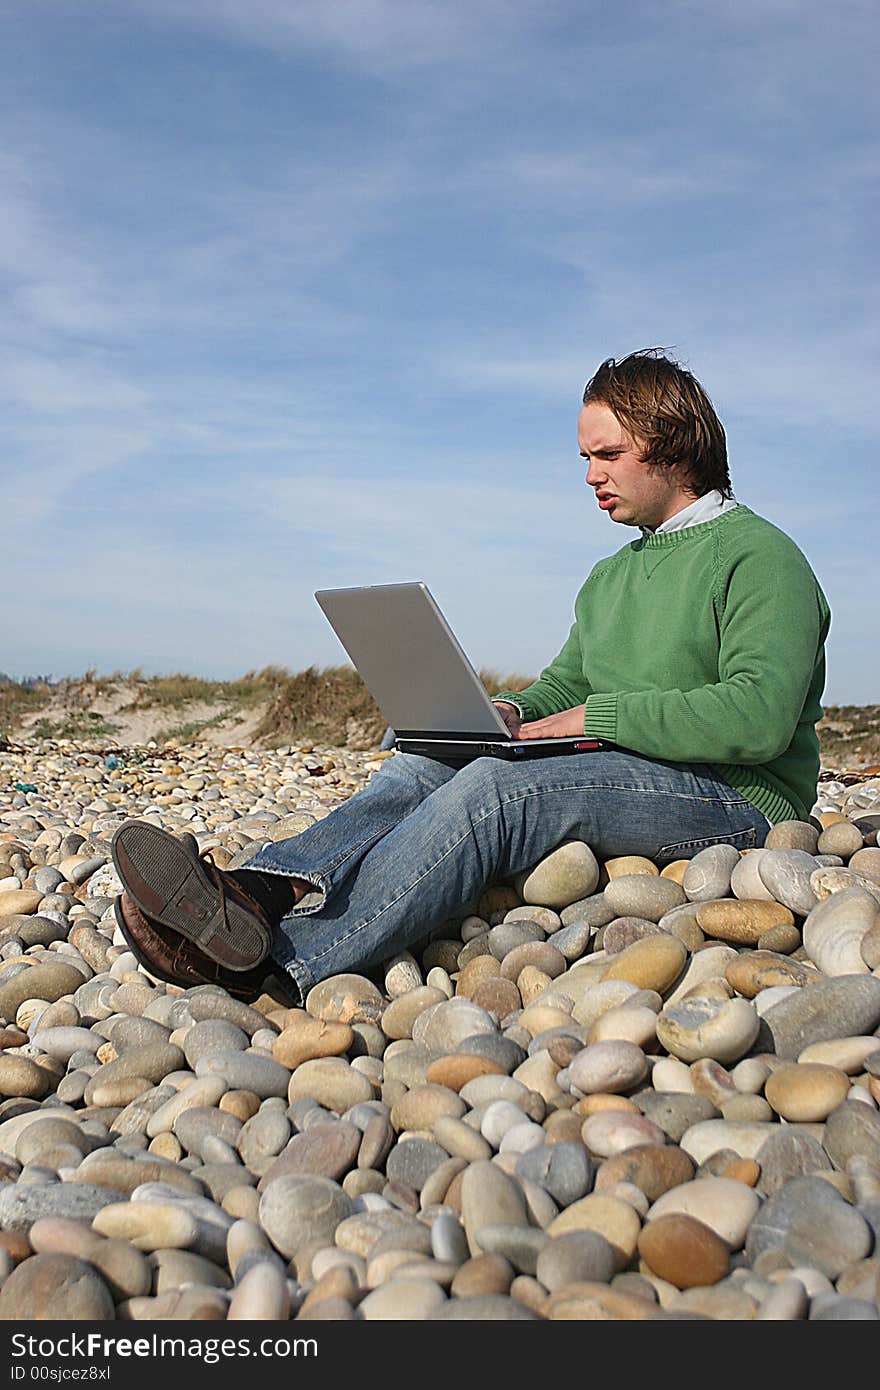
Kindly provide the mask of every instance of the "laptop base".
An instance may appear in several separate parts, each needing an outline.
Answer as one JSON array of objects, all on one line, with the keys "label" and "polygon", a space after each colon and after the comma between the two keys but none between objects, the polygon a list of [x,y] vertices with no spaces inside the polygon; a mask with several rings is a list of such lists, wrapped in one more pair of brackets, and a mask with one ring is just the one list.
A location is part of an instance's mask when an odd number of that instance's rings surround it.
[{"label": "laptop base", "polygon": [[488,756],[513,761],[586,753],[605,750],[620,751],[618,745],[605,740],[581,737],[497,741],[483,738],[478,739],[415,737],[398,737],[394,743],[397,751],[443,760],[452,759],[465,763],[480,757]]}]

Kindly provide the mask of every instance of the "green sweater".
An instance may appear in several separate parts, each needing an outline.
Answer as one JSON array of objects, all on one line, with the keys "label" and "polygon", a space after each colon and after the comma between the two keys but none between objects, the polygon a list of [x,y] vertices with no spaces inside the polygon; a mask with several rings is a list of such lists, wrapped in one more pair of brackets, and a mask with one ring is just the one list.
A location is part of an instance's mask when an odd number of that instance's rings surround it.
[{"label": "green sweater", "polygon": [[717,518],[668,533],[646,534],[596,564],[576,598],[574,625],[559,655],[526,690],[495,696],[516,704],[529,721],[586,703],[584,733],[609,740],[644,756],[676,762],[713,764],[713,771],[773,822],[808,818],[816,797],[820,753],[814,725],[822,715],[821,697],[825,678],[824,644],[830,622],[829,605],[803,553],[782,531],[741,504]]}]

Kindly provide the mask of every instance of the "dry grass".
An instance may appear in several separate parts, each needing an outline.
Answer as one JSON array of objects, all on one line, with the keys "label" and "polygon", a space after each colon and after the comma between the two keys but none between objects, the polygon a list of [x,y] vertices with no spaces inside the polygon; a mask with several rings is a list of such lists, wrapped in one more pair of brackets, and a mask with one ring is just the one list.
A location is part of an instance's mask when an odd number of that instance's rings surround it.
[{"label": "dry grass", "polygon": [[[121,682],[134,687],[134,699],[119,712],[131,712],[159,707],[174,709],[196,701],[205,702],[225,701],[238,708],[248,708],[273,698],[277,690],[292,677],[286,669],[275,666],[268,666],[257,672],[253,671],[234,681],[211,681],[181,673],[176,673],[145,678],[138,669],[121,678]],[[113,679],[119,681],[118,673]]]},{"label": "dry grass", "polygon": [[[41,682],[28,686],[0,676],[0,739],[16,735],[22,719],[46,711],[31,729],[35,736],[77,738],[108,736],[115,732],[114,715],[154,709],[163,721],[161,736],[187,742],[247,710],[253,719],[260,714],[253,738],[271,746],[308,742],[361,749],[377,747],[387,723],[357,673],[349,667],[310,668],[293,674],[279,666],[268,666],[231,681],[212,681],[181,673],[145,677],[141,669],[102,676],[94,670],[53,685]],[[880,763],[880,705],[827,707],[817,727],[823,765],[840,769]],[[520,673],[503,674],[485,668],[478,673],[489,694],[528,686],[534,678]],[[99,714],[93,706],[114,696]]]},{"label": "dry grass", "polygon": [[[379,743],[387,726],[387,722],[357,672],[347,667],[310,668],[287,678],[279,687],[255,732],[256,737],[271,745],[309,741],[337,746],[346,745],[358,749],[374,747]],[[517,675],[502,677],[492,671],[480,671],[480,678],[490,694],[506,689],[521,688],[530,683],[530,678]]]},{"label": "dry grass", "polygon": [[25,687],[13,681],[0,681],[0,738],[14,732],[21,718],[37,711],[47,703],[51,695],[50,687],[43,684],[31,687]]}]

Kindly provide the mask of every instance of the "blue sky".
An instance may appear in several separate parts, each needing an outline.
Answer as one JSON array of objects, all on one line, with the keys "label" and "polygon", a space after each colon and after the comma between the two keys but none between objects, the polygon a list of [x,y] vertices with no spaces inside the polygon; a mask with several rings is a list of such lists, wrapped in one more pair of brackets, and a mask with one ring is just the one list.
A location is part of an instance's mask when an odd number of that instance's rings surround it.
[{"label": "blue sky", "polygon": [[476,664],[535,673],[563,644],[576,591],[593,563],[636,535],[597,512],[577,452],[574,423],[584,382],[603,358],[657,343],[674,349],[707,387],[727,428],[735,495],[790,534],[813,564],[833,608],[826,703],[880,702],[877,530],[877,8],[868,0],[636,0],[616,6],[580,0],[27,0],[0,11],[0,273],[4,302],[0,355],[0,562],[5,620],[0,670],[65,674],[133,667],[227,677],[274,662],[295,669],[345,660],[312,595],[315,588],[424,578]]}]

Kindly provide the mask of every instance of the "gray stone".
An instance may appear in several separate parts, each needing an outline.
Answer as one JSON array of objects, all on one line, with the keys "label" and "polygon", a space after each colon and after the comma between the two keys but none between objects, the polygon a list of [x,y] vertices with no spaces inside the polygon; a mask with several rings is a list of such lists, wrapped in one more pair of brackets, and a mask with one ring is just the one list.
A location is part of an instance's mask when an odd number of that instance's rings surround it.
[{"label": "gray stone", "polygon": [[183,1041],[183,1050],[189,1067],[194,1070],[201,1059],[214,1055],[245,1051],[249,1045],[249,1035],[236,1024],[224,1019],[209,1019],[195,1024],[187,1033]]},{"label": "gray stone", "polygon": [[793,849],[813,855],[816,850],[820,831],[811,823],[795,820],[777,822],[768,832],[765,841],[765,849]]},{"label": "gray stone", "polygon": [[[563,928],[575,925],[585,925],[595,929],[607,925],[616,915],[605,897],[604,892],[599,892],[575,902],[564,908],[560,915]],[[558,933],[555,933],[553,944],[558,946]]]},{"label": "gray stone", "polygon": [[841,1037],[866,1036],[874,1032],[880,1020],[880,979],[861,975],[838,977],[801,989],[769,1008],[764,1016],[756,1045],[756,1051],[770,1051],[787,1060],[795,1060],[803,1049],[813,1043]]},{"label": "gray stone", "polygon": [[843,1297],[833,1293],[818,1294],[811,1302],[808,1320],[880,1320],[880,1312],[876,1302],[850,1297]]},{"label": "gray stone", "polygon": [[657,923],[668,912],[688,901],[683,888],[672,879],[646,874],[623,875],[610,881],[604,890],[606,899],[616,916],[637,916]]},{"label": "gray stone", "polygon": [[862,1102],[853,1101],[844,1103],[831,1112],[825,1123],[823,1146],[835,1168],[845,1170],[853,1157],[860,1156],[877,1161],[880,1157],[880,1114]]},{"label": "gray stone", "polygon": [[236,1025],[251,1037],[257,1031],[267,1026],[267,1021],[264,1015],[241,1001],[233,998],[224,990],[211,986],[200,986],[184,994],[179,1002],[184,1004],[193,1021],[197,1023],[212,1018],[223,1019]]},{"label": "gray stone", "polygon": [[235,1146],[243,1123],[235,1116],[210,1105],[199,1105],[183,1110],[173,1122],[173,1132],[188,1153],[202,1155],[202,1147],[207,1137],[216,1137],[231,1145]]},{"label": "gray stone", "polygon": [[729,897],[730,892],[731,875],[740,858],[739,852],[734,846],[722,844],[710,846],[699,852],[690,860],[683,876],[682,886],[688,901],[705,901]]},{"label": "gray stone", "polygon": [[554,1237],[543,1248],[538,1258],[536,1270],[538,1280],[551,1293],[573,1283],[586,1282],[609,1283],[617,1271],[617,1258],[611,1244],[598,1232],[591,1230],[576,1230]]},{"label": "gray stone", "polygon": [[477,1233],[477,1244],[485,1253],[499,1255],[507,1260],[519,1274],[534,1275],[541,1252],[551,1239],[546,1232],[536,1227],[501,1224],[482,1226]]},{"label": "gray stone", "polygon": [[431,1246],[433,1255],[437,1260],[457,1265],[463,1264],[469,1257],[469,1249],[465,1231],[454,1214],[448,1210],[441,1210],[431,1225]]},{"label": "gray stone", "polygon": [[413,1040],[438,1057],[456,1051],[463,1040],[475,1034],[493,1034],[498,1032],[496,1023],[488,1012],[464,998],[459,997],[436,1005],[425,1011],[413,1024]]},{"label": "gray stone", "polygon": [[482,1226],[504,1224],[527,1226],[529,1221],[524,1195],[518,1183],[490,1161],[473,1162],[464,1170],[461,1187],[462,1218],[472,1254],[481,1253],[475,1236]]},{"label": "gray stone", "polygon": [[[597,929],[586,923],[575,923],[563,928],[554,935],[553,943],[569,963],[581,958],[587,951],[592,938]],[[607,913],[610,921],[614,916],[613,912],[609,907]]]},{"label": "gray stone", "polygon": [[500,961],[512,950],[528,942],[545,940],[547,933],[536,921],[520,920],[512,922],[504,922],[490,929],[486,940],[492,955]]},{"label": "gray stone", "polygon": [[7,1277],[0,1291],[0,1320],[23,1322],[58,1318],[67,1321],[112,1321],[115,1316],[114,1300],[106,1284],[92,1265],[70,1255],[45,1253],[34,1255],[22,1261]]},{"label": "gray stone", "polygon": [[792,912],[802,916],[808,915],[818,900],[810,885],[810,876],[817,868],[812,854],[796,849],[769,849],[760,859],[758,866],[759,876],[776,901],[788,907]]},{"label": "gray stone", "polygon": [[641,1112],[663,1131],[676,1145],[692,1125],[718,1117],[719,1112],[708,1096],[697,1094],[645,1090],[631,1097]]},{"label": "gray stone", "polygon": [[270,1163],[283,1149],[291,1137],[291,1124],[286,1112],[274,1108],[268,1109],[265,1105],[243,1125],[236,1141],[236,1146],[245,1165],[259,1176],[263,1175]]},{"label": "gray stone", "polygon": [[338,1181],[355,1165],[362,1138],[357,1127],[341,1121],[310,1125],[306,1131],[292,1137],[284,1149],[266,1167],[259,1184],[261,1192],[281,1177],[293,1174],[315,1175]]},{"label": "gray stone", "polygon": [[352,1203],[344,1191],[332,1180],[320,1176],[290,1175],[268,1184],[260,1198],[259,1219],[261,1225],[278,1251],[289,1259],[310,1248],[333,1244],[335,1231],[340,1222],[352,1214]]},{"label": "gray stone", "polygon": [[123,1016],[118,1018],[107,1020],[106,1029],[115,1049],[120,1055],[135,1048],[139,1048],[169,1042],[171,1030],[152,1019],[139,1016]]},{"label": "gray stone", "polygon": [[590,1192],[594,1178],[594,1166],[584,1144],[573,1142],[545,1143],[520,1155],[516,1162],[515,1173],[517,1177],[535,1184],[548,1193],[560,1207],[566,1207]]},{"label": "gray stone", "polygon": [[794,1266],[803,1265],[817,1269],[833,1281],[847,1268],[870,1254],[874,1237],[864,1218],[844,1200],[832,1185],[821,1178],[808,1176],[790,1180],[782,1189],[767,1198],[751,1223],[746,1239],[746,1253],[751,1265],[764,1250],[783,1248]]},{"label": "gray stone", "polygon": [[763,1196],[768,1196],[778,1191],[791,1179],[830,1170],[832,1165],[823,1147],[812,1135],[802,1132],[794,1126],[784,1126],[769,1135],[758,1152],[756,1158],[761,1170],[756,1189]]},{"label": "gray stone", "polygon": [[390,1181],[406,1183],[419,1193],[433,1172],[449,1159],[449,1155],[441,1146],[431,1141],[414,1137],[395,1144],[387,1156],[385,1170]]},{"label": "gray stone", "polygon": [[34,1035],[34,1041],[39,1049],[50,1056],[66,1063],[78,1051],[94,1056],[102,1042],[101,1036],[85,1028],[60,1026],[38,1030]]},{"label": "gray stone", "polygon": [[230,1089],[250,1090],[262,1099],[272,1096],[287,1097],[291,1073],[271,1058],[249,1052],[227,1052],[203,1056],[195,1067],[196,1076],[217,1075],[224,1079]]},{"label": "gray stone", "polygon": [[120,1202],[120,1193],[113,1188],[79,1182],[51,1182],[34,1186],[9,1183],[0,1188],[0,1229],[8,1231],[26,1230],[38,1219],[51,1216],[60,1216],[89,1221],[105,1206]]}]

